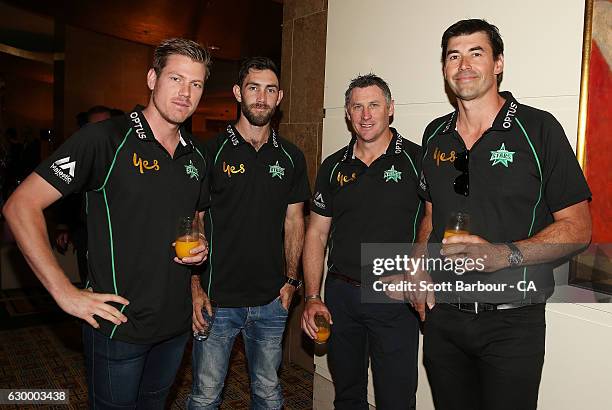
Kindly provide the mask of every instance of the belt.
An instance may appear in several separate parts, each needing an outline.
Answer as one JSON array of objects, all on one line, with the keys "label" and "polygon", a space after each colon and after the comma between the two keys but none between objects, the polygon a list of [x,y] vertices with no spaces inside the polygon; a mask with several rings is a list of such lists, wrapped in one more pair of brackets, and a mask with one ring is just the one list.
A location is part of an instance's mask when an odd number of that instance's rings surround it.
[{"label": "belt", "polygon": [[520,308],[537,304],[535,303],[523,303],[519,302],[515,303],[511,303],[495,304],[479,302],[475,302],[471,303],[448,303],[448,305],[453,306],[459,310],[465,312],[477,314],[486,311],[504,310]]},{"label": "belt", "polygon": [[339,273],[333,272],[329,272],[328,270],[327,276],[347,283],[353,286],[357,287],[361,287],[361,282],[350,277]]}]

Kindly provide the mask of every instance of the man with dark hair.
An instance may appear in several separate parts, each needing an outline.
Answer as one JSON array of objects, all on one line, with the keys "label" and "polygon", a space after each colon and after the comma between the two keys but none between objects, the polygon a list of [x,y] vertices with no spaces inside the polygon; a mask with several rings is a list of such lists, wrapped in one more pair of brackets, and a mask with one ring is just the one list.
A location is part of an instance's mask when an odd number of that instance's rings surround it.
[{"label": "man with dark hair", "polygon": [[105,106],[98,105],[89,109],[87,113],[88,119],[88,123],[94,123],[102,121],[109,119],[112,115],[111,113],[111,109]]},{"label": "man with dark hair", "polygon": [[[236,336],[241,333],[244,341],[251,384],[251,409],[281,409],[283,404],[283,396],[277,373],[282,359],[282,340],[289,308],[294,292],[302,284],[297,275],[304,239],[303,203],[310,195],[304,156],[297,147],[280,137],[269,123],[282,99],[276,66],[270,59],[258,57],[246,60],[242,65],[238,82],[232,89],[241,109],[238,121],[208,143],[211,203],[205,222],[210,241],[210,259],[202,276],[192,276],[193,332],[211,331],[207,339],[195,338],[193,350],[193,388],[187,402],[188,409],[215,409],[219,407],[231,351]],[[213,318],[211,326],[202,316],[202,308]]]},{"label": "man with dark hair", "polygon": [[[521,104],[508,92],[499,92],[498,85],[504,66],[503,43],[496,27],[483,20],[462,20],[449,27],[443,36],[443,72],[447,84],[457,99],[457,110],[433,121],[425,129],[422,147],[424,152],[420,188],[426,202],[425,213],[418,235],[419,243],[442,244],[441,255],[450,261],[469,260],[480,261],[482,269],[468,272],[460,278],[462,283],[508,286],[506,291],[486,292],[455,287],[447,292],[421,293],[412,299],[425,322],[424,333],[424,360],[437,409],[536,409],[545,347],[545,301],[553,293],[554,281],[550,263],[590,242],[591,223],[588,205],[591,194],[561,125],[550,113]],[[471,217],[469,231],[444,238],[445,226],[452,212],[467,212]],[[456,274],[433,270],[432,277],[435,282],[459,284]]]},{"label": "man with dark hair", "polygon": [[[345,111],[355,134],[348,145],[324,160],[318,174],[304,250],[304,269],[306,306],[302,318],[302,328],[309,337],[316,338],[315,315],[322,315],[334,321],[328,348],[328,358],[335,389],[334,408],[339,409],[368,409],[367,392],[368,359],[371,358],[377,409],[415,409],[417,374],[418,320],[410,307],[402,303],[363,303],[367,284],[361,282],[361,243],[410,243],[414,241],[422,204],[417,194],[419,175],[420,148],[388,126],[394,113],[394,105],[387,82],[372,73],[352,80],[345,94]],[[320,290],[326,245],[329,245],[328,268],[325,284],[325,305],[321,299]]]},{"label": "man with dark hair", "polygon": [[[178,260],[172,247],[176,237],[176,225],[180,218],[200,213],[208,206],[209,196],[204,153],[180,125],[192,115],[199,103],[208,72],[209,54],[193,40],[173,39],[162,42],[155,52],[157,66],[149,70],[146,80],[151,93],[148,107],[135,109],[127,115],[83,127],[37,168],[19,187],[4,206],[3,212],[28,263],[61,308],[68,313],[84,320],[83,334],[90,407],[100,409],[139,408],[162,409],[181,361],[191,322],[190,284],[191,268],[202,263],[208,253],[204,243],[191,250],[191,256]],[[62,197],[74,192],[86,192],[87,200],[89,288],[80,290],[72,285],[53,256],[47,236],[43,210]]]}]

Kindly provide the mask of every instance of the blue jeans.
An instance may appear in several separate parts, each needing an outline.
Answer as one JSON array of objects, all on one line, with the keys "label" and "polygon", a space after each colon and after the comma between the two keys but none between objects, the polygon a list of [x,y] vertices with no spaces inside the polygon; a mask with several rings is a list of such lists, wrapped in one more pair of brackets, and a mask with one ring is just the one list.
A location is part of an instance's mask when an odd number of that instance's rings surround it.
[{"label": "blue jeans", "polygon": [[110,339],[87,324],[83,324],[83,339],[88,388],[89,407],[96,410],[115,409],[145,409],[149,410],[164,409],[166,398],[173,383],[182,358],[189,333],[186,333],[159,343],[142,345],[129,343]]},{"label": "blue jeans", "polygon": [[278,377],[278,371],[282,357],[282,340],[288,313],[281,303],[278,297],[269,304],[255,307],[218,308],[211,332],[207,340],[193,342],[193,382],[191,394],[187,400],[187,409],[217,409],[221,403],[221,395],[228,368],[230,354],[237,334],[241,332],[244,340],[251,385],[251,409],[282,409],[283,397]]}]

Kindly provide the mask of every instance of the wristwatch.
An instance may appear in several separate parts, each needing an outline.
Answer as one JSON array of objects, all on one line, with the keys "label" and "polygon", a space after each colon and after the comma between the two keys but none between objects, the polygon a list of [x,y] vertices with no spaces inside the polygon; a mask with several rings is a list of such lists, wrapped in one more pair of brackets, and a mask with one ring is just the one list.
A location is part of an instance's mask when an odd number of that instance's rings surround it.
[{"label": "wristwatch", "polygon": [[294,286],[296,289],[296,290],[300,288],[302,286],[303,282],[302,280],[297,279],[287,276],[286,279],[286,283],[287,283]]},{"label": "wristwatch", "polygon": [[510,250],[510,254],[508,255],[508,259],[509,267],[512,268],[516,268],[516,267],[520,266],[524,259],[524,257],[522,253],[517,246],[513,243],[506,243],[506,244]]}]

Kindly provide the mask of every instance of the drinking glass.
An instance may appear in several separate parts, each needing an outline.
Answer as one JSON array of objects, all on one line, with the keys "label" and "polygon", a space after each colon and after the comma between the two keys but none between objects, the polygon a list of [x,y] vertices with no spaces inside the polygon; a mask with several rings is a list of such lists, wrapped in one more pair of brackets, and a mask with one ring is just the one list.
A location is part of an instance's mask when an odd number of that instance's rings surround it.
[{"label": "drinking glass", "polygon": [[470,227],[470,215],[464,212],[453,212],[446,226],[444,234],[444,239],[454,235],[468,235]]},{"label": "drinking glass", "polygon": [[316,338],[314,339],[315,343],[320,344],[326,343],[331,333],[330,324],[328,320],[325,316],[321,314],[317,314],[314,319],[315,323],[318,328]]},{"label": "drinking glass", "polygon": [[176,256],[180,259],[192,256],[190,250],[200,245],[201,243],[202,232],[198,218],[194,216],[189,217],[183,217],[179,219],[177,227],[177,234],[175,244],[175,248]]}]

